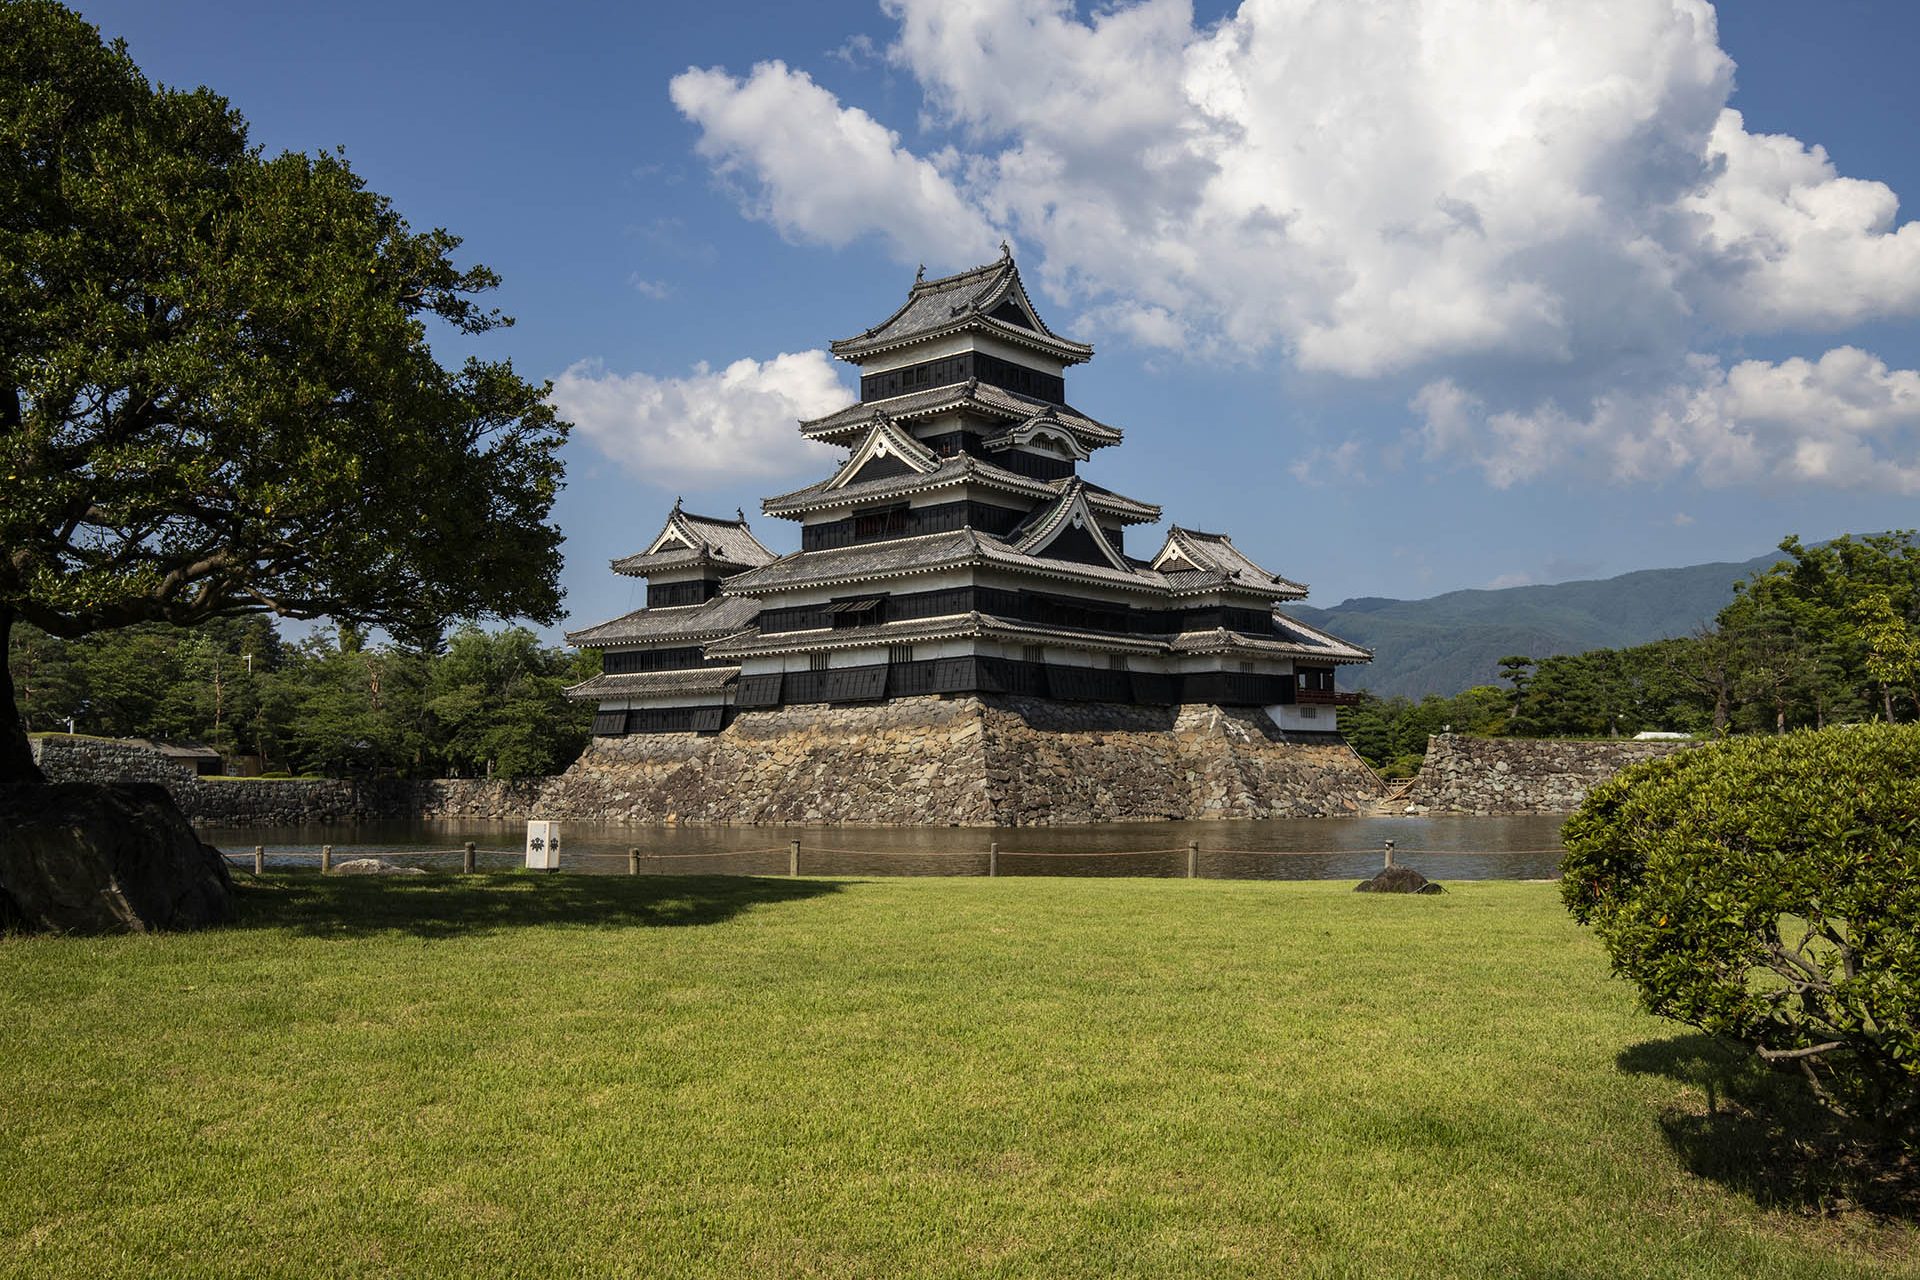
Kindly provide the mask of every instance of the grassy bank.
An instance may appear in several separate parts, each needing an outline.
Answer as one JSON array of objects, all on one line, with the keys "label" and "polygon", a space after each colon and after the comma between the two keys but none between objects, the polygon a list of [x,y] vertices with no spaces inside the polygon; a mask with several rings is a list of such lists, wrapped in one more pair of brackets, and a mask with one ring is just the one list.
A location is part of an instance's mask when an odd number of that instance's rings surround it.
[{"label": "grassy bank", "polygon": [[1707,1115],[1707,1091],[1730,1087],[1703,1042],[1640,1013],[1546,884],[1465,884],[1443,898],[1375,898],[1329,884],[1071,879],[812,881],[500,876],[467,882],[276,879],[245,890],[242,927],[195,937],[0,941],[0,1022],[8,1089],[0,1114],[0,1276],[620,1275],[1043,1276],[1920,1276],[1920,1233],[1858,1214],[1822,1217],[1778,1177],[1738,1108]]}]

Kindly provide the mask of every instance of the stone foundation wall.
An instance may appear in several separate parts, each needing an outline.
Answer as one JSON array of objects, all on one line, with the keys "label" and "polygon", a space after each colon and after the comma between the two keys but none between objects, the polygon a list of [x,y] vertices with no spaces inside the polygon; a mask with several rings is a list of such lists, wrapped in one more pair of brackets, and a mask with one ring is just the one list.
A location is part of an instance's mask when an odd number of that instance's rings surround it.
[{"label": "stone foundation wall", "polygon": [[114,740],[58,735],[31,739],[33,755],[49,780],[99,783],[128,780],[155,782],[167,788],[189,820],[203,826],[294,826],[314,823],[414,816],[418,808],[417,791],[446,784],[375,780],[319,779],[202,779],[189,767],[168,759],[145,745]]},{"label": "stone foundation wall", "polygon": [[1404,802],[1405,811],[1487,815],[1573,812],[1591,788],[1632,764],[1696,745],[1686,741],[1482,739],[1450,734],[1430,736],[1425,762]]},{"label": "stone foundation wall", "polygon": [[[1335,735],[1283,734],[1261,711],[1201,705],[1156,708],[973,696],[912,698],[863,706],[797,706],[741,713],[723,733],[646,735],[596,740],[563,776],[517,781],[204,780],[128,743],[101,754],[49,747],[41,765],[51,778],[147,777],[166,784],[191,819],[203,825],[272,826],[369,818],[543,818],[636,823],[1038,825],[1087,822],[1330,816],[1362,812],[1380,797],[1380,779]],[[154,761],[174,772],[156,775]]]},{"label": "stone foundation wall", "polygon": [[799,706],[741,713],[725,732],[713,736],[655,735],[599,740],[538,799],[543,815],[618,822],[893,823],[997,825],[1330,815],[1358,812],[1380,795],[1379,778],[1339,739],[1283,735],[1261,712],[1202,706],[1151,708],[972,696],[910,698],[866,706]]},{"label": "stone foundation wall", "polygon": [[123,781],[157,782],[171,790],[197,780],[193,768],[170,759],[146,745],[112,739],[68,735],[30,736],[29,741],[31,754],[49,780],[100,783]]}]

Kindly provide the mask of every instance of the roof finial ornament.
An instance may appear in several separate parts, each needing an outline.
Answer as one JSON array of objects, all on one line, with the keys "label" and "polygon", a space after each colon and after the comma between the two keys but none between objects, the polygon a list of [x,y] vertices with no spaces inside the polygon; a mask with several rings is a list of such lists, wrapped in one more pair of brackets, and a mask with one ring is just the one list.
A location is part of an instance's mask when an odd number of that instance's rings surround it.
[{"label": "roof finial ornament", "polygon": [[744,515],[744,508],[740,506],[736,506],[736,521],[743,524],[747,521]]},{"label": "roof finial ornament", "polygon": [[915,283],[917,285],[924,283],[926,264],[923,262],[919,264],[916,274]]},{"label": "roof finial ornament", "polygon": [[1010,245],[1007,239],[1003,237],[1000,242],[1000,249],[1003,260],[1011,259],[1011,250]]},{"label": "roof finial ornament", "polygon": [[675,504],[673,509],[675,513],[679,513],[682,509],[682,497],[676,496]]}]

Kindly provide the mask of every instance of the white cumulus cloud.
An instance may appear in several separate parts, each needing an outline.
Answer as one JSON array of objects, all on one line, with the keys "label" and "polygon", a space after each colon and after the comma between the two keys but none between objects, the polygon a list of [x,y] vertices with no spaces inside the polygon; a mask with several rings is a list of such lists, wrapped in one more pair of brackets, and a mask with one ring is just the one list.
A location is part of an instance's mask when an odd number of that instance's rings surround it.
[{"label": "white cumulus cloud", "polygon": [[717,370],[702,362],[685,378],[608,371],[599,361],[578,361],[554,380],[551,400],[557,412],[607,455],[641,479],[664,486],[695,486],[747,476],[788,475],[818,466],[836,456],[832,449],[803,439],[797,429],[797,420],[829,414],[853,399],[825,351],[784,353],[767,360],[739,359]]},{"label": "white cumulus cloud", "polygon": [[1920,371],[1897,370],[1858,348],[1843,345],[1813,360],[1797,357],[1778,362],[1746,360],[1727,368],[1705,356],[1693,359],[1685,379],[1643,391],[1622,390],[1605,393],[1574,412],[1549,399],[1522,409],[1490,410],[1486,403],[1444,380],[1424,386],[1410,406],[1421,420],[1419,433],[1429,456],[1463,458],[1480,468],[1491,485],[1502,488],[1566,467],[1618,482],[1650,482],[1685,473],[1707,488],[1741,484],[1807,485],[1920,494]]},{"label": "white cumulus cloud", "polygon": [[[742,79],[716,68],[676,76],[672,100],[699,131],[697,148],[740,193],[744,209],[795,239],[838,245],[875,235],[900,262],[984,261],[1000,231],[1019,238],[1030,273],[1101,335],[1208,359],[1282,359],[1303,370],[1424,385],[1414,415],[1431,454],[1471,458],[1498,484],[1515,484],[1599,454],[1619,478],[1678,474],[1903,488],[1914,459],[1903,429],[1862,429],[1859,414],[1895,413],[1910,373],[1845,369],[1851,347],[1758,369],[1712,354],[1730,335],[1823,332],[1920,311],[1920,224],[1900,222],[1894,191],[1840,174],[1823,149],[1789,136],[1752,134],[1730,104],[1734,72],[1706,0],[1613,0],[1606,4],[1493,0],[1247,0],[1220,22],[1197,26],[1187,0],[1077,7],[1068,0],[882,0],[899,32],[886,57],[920,86],[926,141],[918,153],[869,115],[780,62],[762,63]],[[1870,402],[1816,402],[1837,384]]]},{"label": "white cumulus cloud", "polygon": [[702,129],[698,150],[723,175],[752,179],[747,211],[792,238],[840,246],[866,233],[881,233],[897,261],[912,262],[935,253],[986,257],[998,236],[937,167],[902,148],[898,136],[858,108],[846,108],[805,74],[773,60],[757,65],[741,80],[717,68],[688,70],[672,79],[669,92],[676,107]]}]

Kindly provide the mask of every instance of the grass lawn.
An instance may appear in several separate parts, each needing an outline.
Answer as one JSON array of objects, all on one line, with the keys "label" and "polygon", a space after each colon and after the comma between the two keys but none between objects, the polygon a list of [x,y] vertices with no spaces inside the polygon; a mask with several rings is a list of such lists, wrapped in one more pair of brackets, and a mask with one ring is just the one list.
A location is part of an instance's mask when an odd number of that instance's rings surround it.
[{"label": "grass lawn", "polygon": [[1010,878],[841,880],[601,878],[515,874],[460,880],[274,878],[244,889],[241,927],[197,936],[0,940],[0,1276],[1090,1276],[1920,1277],[1920,1230],[1860,1213],[1822,1216],[1770,1174],[1769,1151],[1738,1107],[1709,1101],[1736,1080],[1703,1040],[1642,1014],[1547,884],[1464,883],[1444,897],[1378,897],[1323,883]]}]

